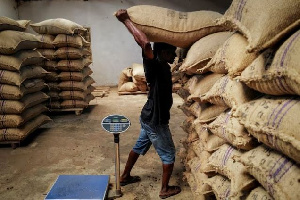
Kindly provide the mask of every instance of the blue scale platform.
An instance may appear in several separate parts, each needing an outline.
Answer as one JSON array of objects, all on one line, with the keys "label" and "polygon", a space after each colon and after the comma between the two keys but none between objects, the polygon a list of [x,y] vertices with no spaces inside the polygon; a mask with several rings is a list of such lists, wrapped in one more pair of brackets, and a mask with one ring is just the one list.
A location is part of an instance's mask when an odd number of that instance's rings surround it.
[{"label": "blue scale platform", "polygon": [[59,175],[59,176],[48,194],[45,198],[45,200],[70,200],[70,199],[74,200],[78,199],[85,200],[83,199],[89,200],[93,199],[94,200],[104,200],[106,196],[108,188],[109,180],[109,175]]}]

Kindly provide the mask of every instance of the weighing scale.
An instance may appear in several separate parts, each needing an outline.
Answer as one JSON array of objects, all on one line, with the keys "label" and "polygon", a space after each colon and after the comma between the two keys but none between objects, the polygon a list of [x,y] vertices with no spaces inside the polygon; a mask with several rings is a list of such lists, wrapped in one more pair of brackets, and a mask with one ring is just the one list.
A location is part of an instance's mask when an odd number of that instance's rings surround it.
[{"label": "weighing scale", "polygon": [[[85,199],[102,200],[106,199],[109,182],[109,175],[59,175],[59,176],[53,185],[50,191],[45,198],[45,200],[65,200],[70,199],[74,200],[79,199]],[[120,115],[109,115],[102,120],[101,124],[104,129],[108,132],[114,134],[115,152],[115,177],[116,185],[114,197],[118,197],[122,196],[120,185],[120,164],[119,141],[119,135],[127,130],[131,126],[129,119],[124,116]]]}]

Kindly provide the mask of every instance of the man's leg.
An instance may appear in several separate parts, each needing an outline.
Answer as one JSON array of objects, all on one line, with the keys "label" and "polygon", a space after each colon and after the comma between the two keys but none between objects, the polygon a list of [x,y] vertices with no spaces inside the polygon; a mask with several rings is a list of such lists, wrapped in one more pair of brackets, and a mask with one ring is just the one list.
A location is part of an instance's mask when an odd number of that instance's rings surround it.
[{"label": "man's leg", "polygon": [[132,178],[130,175],[132,169],[134,165],[139,157],[139,154],[135,153],[132,149],[131,152],[129,154],[128,159],[126,163],[125,169],[124,169],[123,173],[120,178],[120,182],[124,182],[128,181],[131,177]]},{"label": "man's leg", "polygon": [[177,194],[181,192],[181,188],[178,186],[169,186],[169,181],[172,174],[173,169],[174,165],[174,163],[172,164],[163,164],[163,170],[162,181],[162,185],[161,189],[160,194],[159,193],[160,198],[164,199]]}]

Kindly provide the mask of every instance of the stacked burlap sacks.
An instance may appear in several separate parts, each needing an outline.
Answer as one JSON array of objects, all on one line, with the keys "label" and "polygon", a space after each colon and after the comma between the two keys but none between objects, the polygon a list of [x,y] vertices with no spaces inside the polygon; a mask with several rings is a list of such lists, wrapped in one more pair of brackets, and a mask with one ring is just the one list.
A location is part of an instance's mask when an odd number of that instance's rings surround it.
[{"label": "stacked burlap sacks", "polygon": [[[299,73],[300,33],[299,29],[300,15],[299,11],[300,2],[290,1],[244,1],[234,0],[231,6],[222,18],[218,20],[220,25],[226,25],[236,32],[228,38],[204,67],[196,70],[202,76],[204,72],[225,74],[222,78],[216,82],[210,90],[203,95],[195,95],[187,96],[188,92],[183,93],[186,100],[198,98],[202,101],[230,107],[230,109],[219,115],[215,120],[204,125],[204,129],[223,139],[226,143],[213,152],[206,163],[199,161],[199,165],[194,164],[197,150],[193,152],[189,149],[180,151],[183,159],[187,164],[187,170],[191,170],[192,174],[187,172],[187,177],[191,179],[192,188],[198,196],[208,189],[211,189],[217,199],[299,199],[300,195],[299,189],[299,164],[300,160],[299,153],[299,128],[300,122],[298,118],[300,105],[299,98]],[[209,177],[207,181],[200,181],[196,178],[199,174],[192,176],[193,172],[203,170],[203,163],[206,176],[213,171],[219,174]],[[183,142],[193,146],[202,140],[201,134],[196,135],[189,132],[188,139]],[[195,106],[184,109],[185,113]],[[191,85],[198,85],[190,82],[188,89]],[[258,14],[263,11],[264,15]],[[199,130],[198,126],[193,129]],[[194,136],[192,141],[190,135]]]},{"label": "stacked burlap sacks", "polygon": [[144,69],[142,64],[133,63],[132,66],[128,67],[123,70],[122,71],[119,78],[118,89],[119,94],[121,94],[125,92],[127,95],[128,91],[130,93],[134,93],[139,91],[144,92],[148,91],[148,88],[145,76]]},{"label": "stacked burlap sacks", "polygon": [[49,108],[54,109],[83,108],[87,107],[89,103],[95,97],[90,93],[95,89],[92,85],[95,81],[89,76],[93,73],[89,66],[92,62],[88,57],[91,53],[89,50],[90,43],[85,40],[80,34],[85,32],[87,30],[80,25],[68,20],[59,18],[60,19],[49,19],[35,24],[31,24],[32,29],[39,34],[38,37],[47,44],[38,49],[48,60],[43,62],[43,67],[50,73],[45,78],[49,87],[47,92],[50,97]]},{"label": "stacked burlap sacks", "polygon": [[38,48],[42,43],[35,35],[24,32],[29,24],[28,20],[17,21],[4,17],[0,17],[0,100],[0,141],[14,142],[23,140],[31,133],[39,127],[51,120],[48,116],[41,114],[48,110],[43,104],[49,97],[41,91],[45,86],[43,78],[47,73],[42,67],[36,64],[43,62],[44,58],[39,52],[33,49]]}]

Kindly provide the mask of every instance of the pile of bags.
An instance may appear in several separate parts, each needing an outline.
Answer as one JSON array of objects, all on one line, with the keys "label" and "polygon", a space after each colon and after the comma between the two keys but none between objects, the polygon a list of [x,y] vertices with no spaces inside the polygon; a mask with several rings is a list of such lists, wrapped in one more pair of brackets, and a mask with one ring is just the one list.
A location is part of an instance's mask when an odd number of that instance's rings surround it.
[{"label": "pile of bags", "polygon": [[126,94],[131,93],[133,94],[137,92],[146,92],[148,91],[148,87],[146,81],[143,65],[141,64],[133,63],[132,66],[128,67],[123,70],[122,71],[119,78],[118,89],[118,93],[121,94]]},{"label": "pile of bags", "polygon": [[47,94],[51,97],[48,106],[51,109],[85,108],[94,97],[91,93],[95,88],[91,85],[95,82],[90,75],[93,73],[89,66],[92,62],[91,60],[90,43],[85,40],[82,36],[87,30],[80,25],[65,19],[60,18],[56,19],[51,19],[30,25],[35,32],[38,33],[38,38],[45,44],[37,49],[47,59],[41,64],[43,68],[49,72],[45,78],[45,80],[48,86]]},{"label": "pile of bags", "polygon": [[44,44],[34,35],[24,32],[31,21],[25,20],[18,20],[18,21],[5,17],[0,17],[0,106],[0,141],[19,142],[23,140],[37,128],[52,120],[47,116],[42,114],[49,109],[43,104],[49,97],[41,91],[46,87],[43,78],[49,73],[39,65],[45,58],[37,51],[35,49]]},{"label": "pile of bags", "polygon": [[224,15],[209,11],[202,11],[183,13],[168,9],[150,6],[136,6],[128,9],[129,16],[138,27],[145,32],[151,41],[158,42],[166,42],[188,50],[187,54],[180,66],[176,65],[173,71],[177,73],[174,83],[180,83],[182,87],[177,87],[177,94],[185,101],[180,107],[187,117],[182,124],[183,130],[187,133],[187,137],[182,139],[183,148],[179,151],[179,155],[186,168],[185,176],[196,199],[299,199],[300,173],[299,165],[300,161],[300,121],[297,117],[300,113],[300,100],[299,95],[300,81],[299,74],[300,32],[299,28],[300,20],[300,2],[291,0],[254,0],[250,1],[234,0]]}]

